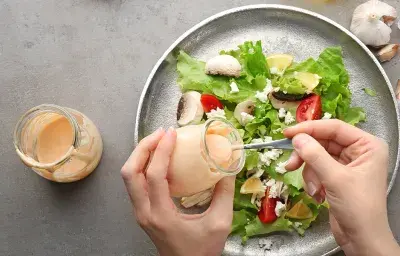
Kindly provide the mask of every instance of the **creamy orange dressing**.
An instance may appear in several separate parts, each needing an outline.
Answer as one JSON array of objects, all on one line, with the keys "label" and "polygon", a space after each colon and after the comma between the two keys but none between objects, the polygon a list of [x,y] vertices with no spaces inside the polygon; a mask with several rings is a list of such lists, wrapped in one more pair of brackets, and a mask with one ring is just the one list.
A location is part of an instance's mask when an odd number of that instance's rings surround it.
[{"label": "creamy orange dressing", "polygon": [[[204,152],[202,152],[202,147],[201,142],[204,125],[190,125],[177,129],[177,137],[175,149],[171,159],[170,168],[168,175],[169,186],[171,195],[175,197],[189,196],[210,188],[216,184],[224,175],[215,168],[207,159]],[[230,132],[223,129],[209,129],[206,138],[206,142],[210,158],[218,165],[224,168],[228,168],[232,162],[237,161],[240,157],[240,152],[236,153],[232,149],[231,142],[224,136]]]},{"label": "creamy orange dressing", "polygon": [[19,154],[22,160],[26,165],[31,166],[34,171],[47,179],[59,182],[71,182],[82,179],[91,173],[97,166],[101,158],[103,146],[101,137],[96,127],[91,120],[81,113],[75,110],[65,108],[71,116],[71,122],[75,122],[75,130],[69,120],[63,115],[57,113],[49,112],[40,113],[29,120],[23,128],[21,137],[23,144],[22,148],[24,152]]},{"label": "creamy orange dressing", "polygon": [[49,123],[43,127],[38,136],[37,140],[36,153],[38,161],[42,163],[51,163],[55,162],[63,157],[69,150],[73,143],[73,130],[68,120],[64,116],[58,115]]}]

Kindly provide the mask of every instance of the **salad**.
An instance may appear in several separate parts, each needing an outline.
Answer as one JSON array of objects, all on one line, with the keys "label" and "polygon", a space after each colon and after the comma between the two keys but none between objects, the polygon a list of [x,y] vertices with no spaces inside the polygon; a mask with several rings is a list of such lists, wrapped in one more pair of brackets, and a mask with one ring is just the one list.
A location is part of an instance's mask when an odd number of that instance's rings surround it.
[{"label": "salad", "polygon": [[[353,125],[366,120],[365,111],[360,107],[351,107],[351,93],[348,86],[349,76],[343,62],[341,47],[331,47],[324,50],[317,59],[310,58],[301,62],[295,62],[294,57],[288,54],[264,53],[261,41],[254,42],[248,41],[233,50],[221,51],[219,55],[205,62],[196,59],[181,50],[177,58],[178,82],[182,91],[188,95],[201,94],[200,99],[205,115],[195,113],[184,117],[180,124],[184,125],[204,122],[205,118],[221,117],[227,119],[237,128],[245,143],[254,143],[275,140],[284,138],[282,132],[285,128],[307,120],[337,118]],[[307,195],[303,188],[302,168],[291,172],[285,170],[286,163],[291,154],[290,150],[247,150],[245,167],[236,177],[232,228],[230,233],[240,235],[244,243],[250,237],[278,231],[297,231],[301,236],[317,217],[321,207],[328,207],[327,202],[319,203]]]}]

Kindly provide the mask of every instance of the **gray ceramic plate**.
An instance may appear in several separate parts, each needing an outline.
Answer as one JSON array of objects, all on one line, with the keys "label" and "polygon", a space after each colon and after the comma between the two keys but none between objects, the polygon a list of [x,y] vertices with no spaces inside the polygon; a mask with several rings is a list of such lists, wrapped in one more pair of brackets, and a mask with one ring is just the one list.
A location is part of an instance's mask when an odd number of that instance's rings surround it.
[{"label": "gray ceramic plate", "polygon": [[[197,58],[205,60],[218,54],[219,50],[233,48],[247,40],[262,40],[264,49],[270,53],[291,53],[297,61],[303,60],[309,57],[317,57],[324,48],[336,45],[342,46],[345,59],[345,64],[350,74],[351,80],[350,86],[353,93],[353,105],[364,107],[367,113],[368,122],[362,124],[361,128],[384,139],[389,143],[390,151],[390,171],[389,180],[391,189],[398,165],[399,125],[395,98],[388,79],[381,66],[369,50],[349,32],[339,25],[323,16],[304,10],[292,7],[276,5],[254,5],[229,10],[211,17],[200,23],[181,36],[165,53],[155,66],[150,75],[144,88],[139,105],[136,122],[135,133],[135,144],[142,138],[159,127],[176,126],[176,108],[181,94],[177,82],[176,61],[172,54],[176,49],[182,49]],[[226,243],[224,255],[291,255],[328,255],[338,250],[336,243],[329,230],[328,218],[325,211],[314,224],[302,238],[295,234],[276,234],[265,237],[275,243],[270,251],[265,251],[258,246],[259,238],[251,239],[243,248],[238,237],[230,237]],[[378,97],[370,97],[361,90],[366,87],[371,88],[377,91]]]}]

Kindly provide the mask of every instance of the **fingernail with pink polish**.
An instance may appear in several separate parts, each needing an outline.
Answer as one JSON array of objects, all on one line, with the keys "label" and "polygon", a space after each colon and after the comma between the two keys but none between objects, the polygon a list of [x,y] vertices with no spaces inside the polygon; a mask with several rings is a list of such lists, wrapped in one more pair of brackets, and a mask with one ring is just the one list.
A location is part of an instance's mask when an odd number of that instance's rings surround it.
[{"label": "fingernail with pink polish", "polygon": [[314,196],[313,195],[314,200],[319,204],[323,203],[323,202],[325,199],[322,195],[318,194]]},{"label": "fingernail with pink polish", "polygon": [[309,182],[307,184],[307,190],[308,194],[312,197],[316,194],[317,190],[316,186],[313,184],[315,183]]}]

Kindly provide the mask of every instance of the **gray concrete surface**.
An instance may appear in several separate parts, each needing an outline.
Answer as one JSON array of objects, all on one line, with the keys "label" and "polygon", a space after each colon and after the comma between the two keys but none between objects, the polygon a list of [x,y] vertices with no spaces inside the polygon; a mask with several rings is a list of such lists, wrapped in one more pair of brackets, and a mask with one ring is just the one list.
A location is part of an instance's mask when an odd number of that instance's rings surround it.
[{"label": "gray concrete surface", "polygon": [[[310,4],[314,1],[267,1],[209,0],[205,1],[175,0],[171,1],[143,0],[34,0],[0,0],[0,121],[0,249],[0,255],[157,255],[154,247],[146,235],[136,224],[131,215],[131,209],[119,173],[120,168],[132,150],[133,128],[138,99],[145,80],[152,67],[168,46],[182,33],[203,19],[222,10],[242,5],[260,3],[281,3],[307,8],[325,15],[348,27],[353,9],[362,1],[340,1],[335,5]],[[71,184],[57,184],[44,180],[23,165],[15,154],[12,142],[12,131],[18,119],[27,109],[42,103],[52,103],[75,108],[86,114],[98,125],[104,140],[104,153],[100,165],[92,175],[82,181]],[[398,240],[400,240],[400,176],[389,198],[390,224]],[[400,56],[384,66],[394,85],[400,74]],[[400,41],[400,30],[394,30],[393,41]],[[399,0],[390,0],[391,5],[400,7]]]}]

